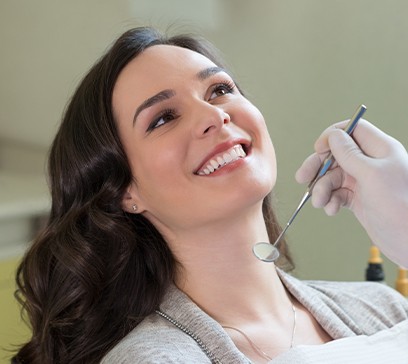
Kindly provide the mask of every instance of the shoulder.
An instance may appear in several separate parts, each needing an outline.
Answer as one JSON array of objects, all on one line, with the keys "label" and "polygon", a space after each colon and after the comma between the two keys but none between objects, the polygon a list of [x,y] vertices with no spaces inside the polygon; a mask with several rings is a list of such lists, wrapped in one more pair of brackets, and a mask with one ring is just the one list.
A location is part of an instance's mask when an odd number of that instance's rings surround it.
[{"label": "shoulder", "polygon": [[[383,284],[374,282],[342,282],[320,281],[304,281],[305,284],[324,295],[345,306],[355,306],[356,302],[361,302],[361,308],[365,309],[373,306],[378,308],[378,310],[385,311],[389,314],[395,314],[399,317],[401,315],[406,318],[408,311],[408,301],[400,294],[395,290]],[[358,309],[360,306],[354,308]]]},{"label": "shoulder", "polygon": [[106,354],[101,363],[106,364],[180,364],[195,363],[210,364],[214,362],[237,363],[247,363],[247,359],[236,347],[227,334],[218,323],[204,312],[186,295],[175,286],[171,285],[167,290],[158,310],[147,317],[129,333],[112,349]]},{"label": "shoulder", "polygon": [[304,281],[304,283],[312,289],[316,295],[323,297],[325,301],[345,313],[357,323],[363,323],[372,325],[374,327],[391,327],[401,321],[408,319],[408,301],[395,290],[381,283],[369,282],[338,282],[316,281]]},{"label": "shoulder", "polygon": [[166,363],[170,364],[199,362],[204,363],[209,362],[207,357],[197,346],[194,340],[176,327],[162,319],[156,314],[152,314],[146,318],[111,350],[108,353],[103,359],[101,364],[141,364]]},{"label": "shoulder", "polygon": [[398,323],[408,319],[408,301],[394,289],[380,283],[370,282],[341,282],[310,280],[300,280],[287,273],[277,270],[285,286],[318,321],[332,337],[337,338],[364,334],[369,335],[384,329],[392,327]]}]

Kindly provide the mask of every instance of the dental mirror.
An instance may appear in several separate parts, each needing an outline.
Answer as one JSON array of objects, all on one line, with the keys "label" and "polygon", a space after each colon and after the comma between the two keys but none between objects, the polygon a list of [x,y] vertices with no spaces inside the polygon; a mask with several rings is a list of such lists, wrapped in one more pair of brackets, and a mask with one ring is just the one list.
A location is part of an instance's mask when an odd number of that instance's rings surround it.
[{"label": "dental mirror", "polygon": [[[276,240],[273,244],[266,242],[260,242],[255,244],[252,249],[255,257],[264,262],[275,262],[279,258],[280,254],[277,246],[287,230],[301,209],[311,197],[313,188],[317,181],[326,174],[334,162],[334,156],[330,153],[326,159],[322,163],[316,175],[308,186],[307,190],[303,196],[294,212],[284,228]],[[357,124],[366,110],[366,105],[360,105],[349,121],[344,130],[347,134],[351,135]]]}]

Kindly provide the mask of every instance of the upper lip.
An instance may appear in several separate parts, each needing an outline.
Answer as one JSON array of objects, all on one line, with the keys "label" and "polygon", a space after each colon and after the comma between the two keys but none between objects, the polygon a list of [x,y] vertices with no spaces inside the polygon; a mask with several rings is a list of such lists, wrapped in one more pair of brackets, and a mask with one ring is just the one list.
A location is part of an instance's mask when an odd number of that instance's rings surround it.
[{"label": "upper lip", "polygon": [[241,138],[237,138],[239,139],[232,139],[221,143],[214,147],[203,159],[199,165],[199,167],[195,169],[194,173],[197,174],[198,171],[205,167],[214,156],[225,151],[226,151],[234,146],[239,144],[242,145],[246,153],[248,154],[249,146],[250,148],[251,143],[249,140]]}]

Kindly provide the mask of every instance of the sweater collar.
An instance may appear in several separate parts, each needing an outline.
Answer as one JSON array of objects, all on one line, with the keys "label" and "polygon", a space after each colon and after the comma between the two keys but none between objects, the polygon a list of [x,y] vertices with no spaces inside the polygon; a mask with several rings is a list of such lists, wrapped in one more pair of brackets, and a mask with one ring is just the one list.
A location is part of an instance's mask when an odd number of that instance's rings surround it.
[{"label": "sweater collar", "polygon": [[[231,362],[239,364],[243,363],[247,364],[249,361],[237,348],[231,339],[218,322],[208,315],[183,292],[174,285],[171,285],[168,289],[160,306],[160,311],[164,313],[179,324],[186,328],[197,336],[215,356],[219,360],[223,363],[229,363]],[[314,288],[277,268],[278,274],[284,286],[300,303],[306,307],[329,335],[336,339],[341,337],[352,336],[358,331],[358,327],[354,327],[352,322],[345,323],[346,317],[342,317],[338,307],[331,307],[335,304]],[[334,310],[337,315],[332,315]]]}]

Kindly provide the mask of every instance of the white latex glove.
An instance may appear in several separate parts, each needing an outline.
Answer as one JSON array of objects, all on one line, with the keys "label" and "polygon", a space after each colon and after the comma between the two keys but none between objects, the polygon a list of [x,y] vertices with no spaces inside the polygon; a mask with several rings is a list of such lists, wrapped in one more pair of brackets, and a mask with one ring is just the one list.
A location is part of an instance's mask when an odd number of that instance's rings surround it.
[{"label": "white latex glove", "polygon": [[353,133],[353,139],[342,130],[348,121],[335,124],[324,131],[314,144],[316,153],[308,157],[296,173],[296,180],[300,183],[306,183],[313,179],[322,161],[327,155],[330,150],[337,161],[334,165],[316,184],[312,193],[312,203],[314,207],[323,208],[328,215],[335,215],[342,206],[350,209],[365,229],[372,240],[389,259],[404,267],[408,267],[408,155],[406,150],[400,142],[383,132],[364,119],[360,121]]}]

